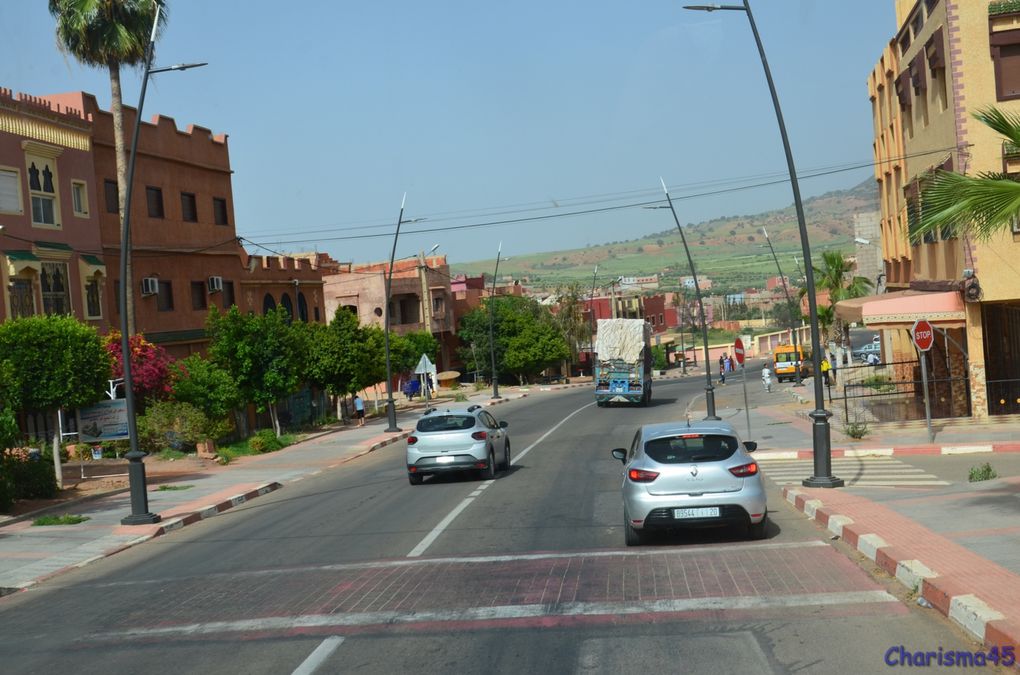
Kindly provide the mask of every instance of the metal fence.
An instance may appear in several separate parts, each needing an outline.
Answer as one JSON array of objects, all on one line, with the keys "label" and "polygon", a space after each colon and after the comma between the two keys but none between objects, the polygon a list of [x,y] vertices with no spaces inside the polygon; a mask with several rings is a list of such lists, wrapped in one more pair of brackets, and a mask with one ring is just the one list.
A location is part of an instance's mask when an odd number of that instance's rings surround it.
[{"label": "metal fence", "polygon": [[[889,422],[919,420],[925,420],[924,383],[915,373],[919,364],[915,360],[874,365],[858,365],[839,368],[833,380],[827,385],[830,403],[842,402],[843,421]],[[969,378],[965,374],[959,377],[929,377],[927,384],[932,418],[968,417],[970,412]],[[1020,380],[1015,383],[1020,388]]]},{"label": "metal fence", "polygon": [[995,415],[1020,414],[1020,379],[1003,379],[999,380],[987,380],[988,414]]}]

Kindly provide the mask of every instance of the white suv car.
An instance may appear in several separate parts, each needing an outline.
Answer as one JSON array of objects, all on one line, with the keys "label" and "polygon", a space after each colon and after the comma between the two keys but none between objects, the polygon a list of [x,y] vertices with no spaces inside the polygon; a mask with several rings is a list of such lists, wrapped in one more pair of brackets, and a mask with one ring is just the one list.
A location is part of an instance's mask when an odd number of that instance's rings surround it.
[{"label": "white suv car", "polygon": [[429,408],[417,422],[415,431],[407,438],[406,463],[410,485],[420,485],[427,475],[456,471],[473,471],[483,480],[495,478],[497,465],[505,471],[509,470],[511,462],[511,447],[506,421],[498,421],[479,404],[462,407]]}]

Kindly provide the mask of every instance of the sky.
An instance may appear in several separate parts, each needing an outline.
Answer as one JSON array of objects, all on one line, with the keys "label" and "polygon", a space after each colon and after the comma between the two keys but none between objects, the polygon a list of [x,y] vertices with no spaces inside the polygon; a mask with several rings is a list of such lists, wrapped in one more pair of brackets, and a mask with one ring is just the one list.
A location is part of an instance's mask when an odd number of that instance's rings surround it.
[{"label": "sky", "polygon": [[[739,11],[687,12],[679,0],[517,0],[513,2],[374,0],[370,2],[307,0],[285,4],[263,0],[168,0],[169,19],[157,46],[155,65],[208,61],[204,68],[152,76],[142,116],[162,115],[229,135],[237,234],[266,248],[247,247],[255,253],[319,250],[345,262],[388,259],[402,202],[406,198],[396,256],[410,255],[438,244],[451,263],[493,258],[501,241],[504,257],[629,239],[674,227],[669,211],[639,208],[662,198],[660,175],[669,186],[683,223],[785,207],[792,202],[782,144],[761,63],[746,16]],[[866,79],[895,30],[894,0],[753,0],[752,8],[774,77],[805,197],[853,186],[871,175],[872,124]],[[0,86],[37,96],[84,89],[108,109],[110,97],[107,71],[85,68],[56,49],[53,20],[43,0],[0,0]],[[133,68],[122,73],[125,104],[137,105],[142,72]]]}]

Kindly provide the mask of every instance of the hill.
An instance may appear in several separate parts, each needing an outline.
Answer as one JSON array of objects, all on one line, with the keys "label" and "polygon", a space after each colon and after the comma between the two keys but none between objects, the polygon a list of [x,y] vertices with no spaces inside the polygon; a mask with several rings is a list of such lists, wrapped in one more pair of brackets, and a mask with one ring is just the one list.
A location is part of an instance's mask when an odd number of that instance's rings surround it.
[{"label": "hill", "polygon": [[[795,210],[792,204],[786,208],[752,215],[723,217],[685,226],[685,233],[700,276],[711,277],[716,289],[736,289],[762,285],[765,278],[777,273],[761,231],[762,226],[767,228],[785,273],[794,278],[802,276],[795,268],[794,257],[800,258],[801,249]],[[630,240],[608,242],[583,248],[516,256],[500,264],[500,273],[528,279],[531,287],[551,289],[575,281],[586,285],[591,283],[593,268],[598,263],[600,285],[619,276],[660,275],[660,286],[666,289],[676,286],[678,277],[688,273],[686,259],[676,227]],[[873,180],[869,178],[850,189],[833,191],[804,201],[813,258],[818,258],[823,250],[837,249],[849,252],[853,249],[853,218],[855,214],[879,211],[879,206]],[[471,275],[491,274],[495,260],[487,260],[453,264],[454,271]]]}]

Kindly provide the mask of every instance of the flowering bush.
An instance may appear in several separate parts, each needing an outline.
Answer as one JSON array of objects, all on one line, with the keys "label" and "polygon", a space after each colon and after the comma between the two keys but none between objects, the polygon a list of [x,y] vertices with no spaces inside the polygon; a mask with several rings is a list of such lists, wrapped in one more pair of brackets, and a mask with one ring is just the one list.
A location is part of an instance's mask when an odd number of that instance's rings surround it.
[{"label": "flowering bush", "polygon": [[52,498],[57,494],[57,487],[53,463],[40,458],[32,459],[27,448],[15,448],[0,452],[0,511],[7,511],[15,499]]},{"label": "flowering bush", "polygon": [[[134,396],[144,399],[163,399],[172,392],[172,357],[162,348],[146,340],[141,335],[137,334],[130,337],[129,344],[131,352],[131,365]],[[121,334],[117,331],[111,331],[106,337],[104,347],[111,358],[112,378],[123,378],[123,365],[121,345]]]}]

